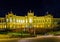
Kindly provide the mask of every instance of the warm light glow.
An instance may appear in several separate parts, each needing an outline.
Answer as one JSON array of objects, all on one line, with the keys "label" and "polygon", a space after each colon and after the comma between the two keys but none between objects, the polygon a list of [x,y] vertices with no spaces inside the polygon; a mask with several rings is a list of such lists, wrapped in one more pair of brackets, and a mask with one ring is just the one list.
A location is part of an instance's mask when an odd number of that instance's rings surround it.
[{"label": "warm light glow", "polygon": [[21,24],[25,22],[25,20],[20,20],[20,22]]},{"label": "warm light glow", "polygon": [[50,27],[50,25],[47,26]]},{"label": "warm light glow", "polygon": [[29,22],[30,23],[32,23],[32,19],[30,17]]},{"label": "warm light glow", "polygon": [[17,24],[19,21],[20,20],[16,20]]},{"label": "warm light glow", "polygon": [[[48,15],[50,16],[47,15],[43,16],[34,16],[34,12],[28,12],[27,14],[29,15],[25,16],[18,16],[13,14],[13,13],[6,15],[7,18],[1,18],[0,19],[1,19],[1,23],[0,28],[3,28],[3,22],[4,24],[6,22],[5,26],[6,25],[5,27],[4,25],[5,29],[7,25],[7,28],[10,28],[8,27],[13,28],[19,28],[23,27],[26,28],[24,27],[31,28],[35,27],[38,28],[47,28],[52,26],[50,25],[54,26],[53,25],[57,25],[57,22],[54,22],[54,20],[53,16]],[[6,21],[4,20],[6,19]],[[54,23],[55,24],[53,24],[53,23]]]},{"label": "warm light glow", "polygon": [[41,29],[43,26],[44,25],[40,25]]},{"label": "warm light glow", "polygon": [[23,23],[25,23],[25,20],[22,20]]},{"label": "warm light glow", "polygon": [[8,23],[8,19],[6,19],[7,21]]},{"label": "warm light glow", "polygon": [[6,28],[6,25],[3,26]]},{"label": "warm light glow", "polygon": [[12,20],[15,22],[15,19]]},{"label": "warm light glow", "polygon": [[26,18],[26,24],[28,22]]},{"label": "warm light glow", "polygon": [[12,22],[12,18],[10,18],[10,22]]}]

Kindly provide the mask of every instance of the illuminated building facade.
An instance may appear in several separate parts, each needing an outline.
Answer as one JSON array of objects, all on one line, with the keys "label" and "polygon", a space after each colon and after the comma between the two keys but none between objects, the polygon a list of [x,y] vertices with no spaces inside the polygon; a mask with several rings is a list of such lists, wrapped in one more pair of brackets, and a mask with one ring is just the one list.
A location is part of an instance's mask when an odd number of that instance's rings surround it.
[{"label": "illuminated building facade", "polygon": [[17,28],[53,28],[54,26],[54,21],[55,17],[54,19],[53,16],[49,14],[48,14],[44,16],[34,16],[34,12],[31,12],[31,11],[27,13],[27,16],[17,16],[12,13],[13,12],[7,13],[9,14],[4,17],[6,18],[0,18],[0,27],[1,29],[4,28],[16,29]]}]

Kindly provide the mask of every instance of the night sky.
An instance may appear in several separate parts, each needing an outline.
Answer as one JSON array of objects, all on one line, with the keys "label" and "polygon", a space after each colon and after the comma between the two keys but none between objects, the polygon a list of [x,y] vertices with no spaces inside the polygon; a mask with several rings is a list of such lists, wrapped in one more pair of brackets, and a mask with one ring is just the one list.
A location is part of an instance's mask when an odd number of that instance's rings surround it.
[{"label": "night sky", "polygon": [[30,9],[31,10],[35,12],[35,15],[39,16],[44,15],[46,15],[47,10],[51,15],[53,15],[55,17],[60,17],[60,1],[58,0],[9,0],[11,1],[7,0],[0,0],[0,17],[4,17],[6,14],[12,10],[13,13],[16,13],[16,15],[27,15],[27,13]]}]

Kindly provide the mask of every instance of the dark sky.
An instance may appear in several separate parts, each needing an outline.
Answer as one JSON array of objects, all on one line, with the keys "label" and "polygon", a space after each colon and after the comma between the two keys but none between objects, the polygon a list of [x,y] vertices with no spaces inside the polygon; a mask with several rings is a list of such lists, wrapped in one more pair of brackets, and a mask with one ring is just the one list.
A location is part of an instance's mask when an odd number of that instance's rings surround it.
[{"label": "dark sky", "polygon": [[26,15],[29,10],[31,10],[35,12],[35,15],[45,15],[47,11],[53,15],[55,17],[60,17],[60,1],[58,0],[9,0],[11,1],[7,0],[0,0],[0,17],[4,17],[5,15],[6,14],[11,11],[12,8],[13,13],[16,13],[16,15]]}]

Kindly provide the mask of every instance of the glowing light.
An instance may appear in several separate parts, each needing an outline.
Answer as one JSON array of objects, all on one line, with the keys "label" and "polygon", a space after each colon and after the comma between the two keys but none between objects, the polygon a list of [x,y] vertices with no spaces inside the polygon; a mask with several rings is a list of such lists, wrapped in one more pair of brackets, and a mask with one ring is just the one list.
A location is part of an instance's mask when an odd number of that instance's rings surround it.
[{"label": "glowing light", "polygon": [[8,18],[7,21],[8,23]]},{"label": "glowing light", "polygon": [[26,20],[23,20],[23,24],[25,21]]},{"label": "glowing light", "polygon": [[17,24],[19,21],[20,20],[16,20]]},{"label": "glowing light", "polygon": [[26,18],[26,24],[28,22]]},{"label": "glowing light", "polygon": [[4,27],[6,28],[6,24]]},{"label": "glowing light", "polygon": [[10,17],[10,22],[12,22],[12,19]]},{"label": "glowing light", "polygon": [[15,19],[12,20],[15,22]]},{"label": "glowing light", "polygon": [[44,25],[40,25],[41,29],[43,26]]},{"label": "glowing light", "polygon": [[24,23],[26,21],[24,20],[20,20],[21,23]]},{"label": "glowing light", "polygon": [[50,27],[50,25],[47,26]]},{"label": "glowing light", "polygon": [[32,19],[29,19],[29,22],[32,23]]},{"label": "glowing light", "polygon": [[19,22],[20,24],[20,19]]}]

